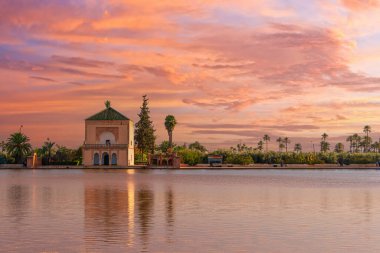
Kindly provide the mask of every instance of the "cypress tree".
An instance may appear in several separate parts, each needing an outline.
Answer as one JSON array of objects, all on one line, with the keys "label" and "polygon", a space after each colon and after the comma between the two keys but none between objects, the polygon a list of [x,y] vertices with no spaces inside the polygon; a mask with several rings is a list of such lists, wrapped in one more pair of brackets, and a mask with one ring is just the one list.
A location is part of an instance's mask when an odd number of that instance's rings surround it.
[{"label": "cypress tree", "polygon": [[137,144],[137,148],[144,154],[155,151],[154,150],[154,148],[156,136],[154,134],[155,130],[153,124],[153,123],[150,119],[150,111],[148,105],[148,100],[147,95],[143,95],[143,102],[141,108],[140,106],[141,112],[137,115],[139,116],[139,120],[135,125],[135,141]]}]

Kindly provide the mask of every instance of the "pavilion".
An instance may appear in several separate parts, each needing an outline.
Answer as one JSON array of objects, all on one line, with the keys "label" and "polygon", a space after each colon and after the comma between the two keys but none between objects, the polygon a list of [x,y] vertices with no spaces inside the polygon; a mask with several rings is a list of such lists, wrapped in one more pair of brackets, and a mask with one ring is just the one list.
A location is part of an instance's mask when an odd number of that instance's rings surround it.
[{"label": "pavilion", "polygon": [[110,103],[108,100],[105,104],[106,108],[100,112],[90,117],[85,120],[85,140],[82,147],[83,153],[83,166],[129,166],[134,165],[134,125],[133,121],[111,107]]}]

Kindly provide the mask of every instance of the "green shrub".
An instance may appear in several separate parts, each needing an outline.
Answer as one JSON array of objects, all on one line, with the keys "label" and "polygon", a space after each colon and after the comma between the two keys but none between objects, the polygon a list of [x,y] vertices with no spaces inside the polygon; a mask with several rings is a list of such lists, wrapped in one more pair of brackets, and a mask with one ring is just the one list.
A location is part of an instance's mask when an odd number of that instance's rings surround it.
[{"label": "green shrub", "polygon": [[7,163],[7,159],[5,154],[1,153],[0,154],[0,164],[6,164]]},{"label": "green shrub", "polygon": [[181,162],[187,164],[191,166],[194,166],[201,162],[202,162],[203,156],[204,156],[202,152],[198,150],[192,149],[188,149],[186,148],[179,151],[178,150],[178,154],[181,158]]},{"label": "green shrub", "polygon": [[146,154],[143,154],[140,152],[136,153],[135,152],[134,159],[135,164],[142,163],[146,163],[148,160],[148,158]]},{"label": "green shrub", "polygon": [[349,163],[354,164],[364,164],[375,163],[380,160],[380,154],[378,153],[345,153],[343,156],[343,158],[349,161]]},{"label": "green shrub", "polygon": [[323,161],[323,163],[332,164],[337,163],[337,153],[333,152],[321,152],[317,154],[317,158],[321,161]]},{"label": "green shrub", "polygon": [[254,162],[251,155],[248,153],[230,153],[226,158],[226,162],[232,164],[246,165],[251,164]]}]

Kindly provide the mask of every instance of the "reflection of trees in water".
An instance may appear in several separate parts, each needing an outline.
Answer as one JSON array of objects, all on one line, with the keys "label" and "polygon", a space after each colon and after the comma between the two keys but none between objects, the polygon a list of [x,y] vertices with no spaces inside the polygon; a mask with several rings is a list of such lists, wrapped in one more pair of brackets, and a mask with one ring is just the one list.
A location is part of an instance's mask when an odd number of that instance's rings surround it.
[{"label": "reflection of trees in water", "polygon": [[127,239],[128,217],[128,191],[115,188],[107,185],[105,186],[98,186],[86,187],[85,190],[85,222],[86,242],[97,242],[101,241],[109,243],[122,243]]},{"label": "reflection of trees in water", "polygon": [[[128,183],[127,187],[123,188],[117,188],[117,186],[103,185],[86,186],[85,191],[85,237],[87,250],[90,251],[98,246],[103,247],[97,243],[115,244],[124,245],[127,247],[133,247],[135,236],[135,228],[138,232],[137,235],[140,241],[140,246],[143,251],[148,249],[149,241],[153,225],[154,209],[154,192],[146,185],[142,184],[134,186],[133,184]],[[161,218],[165,218],[168,230],[168,241],[171,241],[175,221],[174,194],[173,190],[169,187],[166,191],[164,197],[165,216]]]},{"label": "reflection of trees in water", "polygon": [[167,232],[168,232],[167,236],[168,236],[167,240],[170,242],[172,241],[174,220],[174,194],[171,188],[168,188],[168,189],[165,194],[166,214],[166,221],[168,228]]},{"label": "reflection of trees in water", "polygon": [[371,221],[372,216],[374,211],[373,201],[371,193],[369,190],[358,190],[354,189],[356,190],[351,190],[351,200],[350,198],[351,206],[351,210],[354,211],[358,211],[362,217],[364,217],[367,222]]},{"label": "reflection of trees in water", "polygon": [[153,215],[154,199],[154,195],[153,191],[148,189],[143,186],[137,192],[136,198],[137,202],[137,211],[138,219],[140,227],[140,233],[142,242],[145,247],[148,243],[149,237],[149,231],[151,227],[151,222]]},{"label": "reflection of trees in water", "polygon": [[16,221],[16,224],[22,220],[22,219],[29,210],[30,198],[30,190],[28,186],[20,185],[12,185],[12,186],[8,188],[8,193],[7,195],[9,211],[11,217],[15,217]]},{"label": "reflection of trees in water", "polygon": [[174,196],[173,192],[171,188],[170,188],[166,191],[165,195],[166,203],[166,221],[168,226],[171,227],[173,226],[174,220]]},{"label": "reflection of trees in water", "polygon": [[373,201],[373,197],[370,190],[366,189],[352,188],[348,188],[343,192],[342,190],[338,196],[336,189],[326,189],[321,189],[320,200],[320,210],[326,213],[338,209],[343,209],[340,211],[345,211],[351,214],[357,212],[359,217],[365,218],[365,221],[370,222],[373,214],[374,214],[375,208]]}]

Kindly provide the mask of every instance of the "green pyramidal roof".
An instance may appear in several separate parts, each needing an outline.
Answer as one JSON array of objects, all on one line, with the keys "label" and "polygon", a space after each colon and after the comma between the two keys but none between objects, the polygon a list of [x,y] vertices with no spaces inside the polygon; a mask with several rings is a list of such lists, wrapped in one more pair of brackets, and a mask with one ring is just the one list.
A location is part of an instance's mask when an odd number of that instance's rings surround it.
[{"label": "green pyramidal roof", "polygon": [[111,107],[109,105],[106,109],[86,119],[87,120],[129,120],[129,119]]}]

